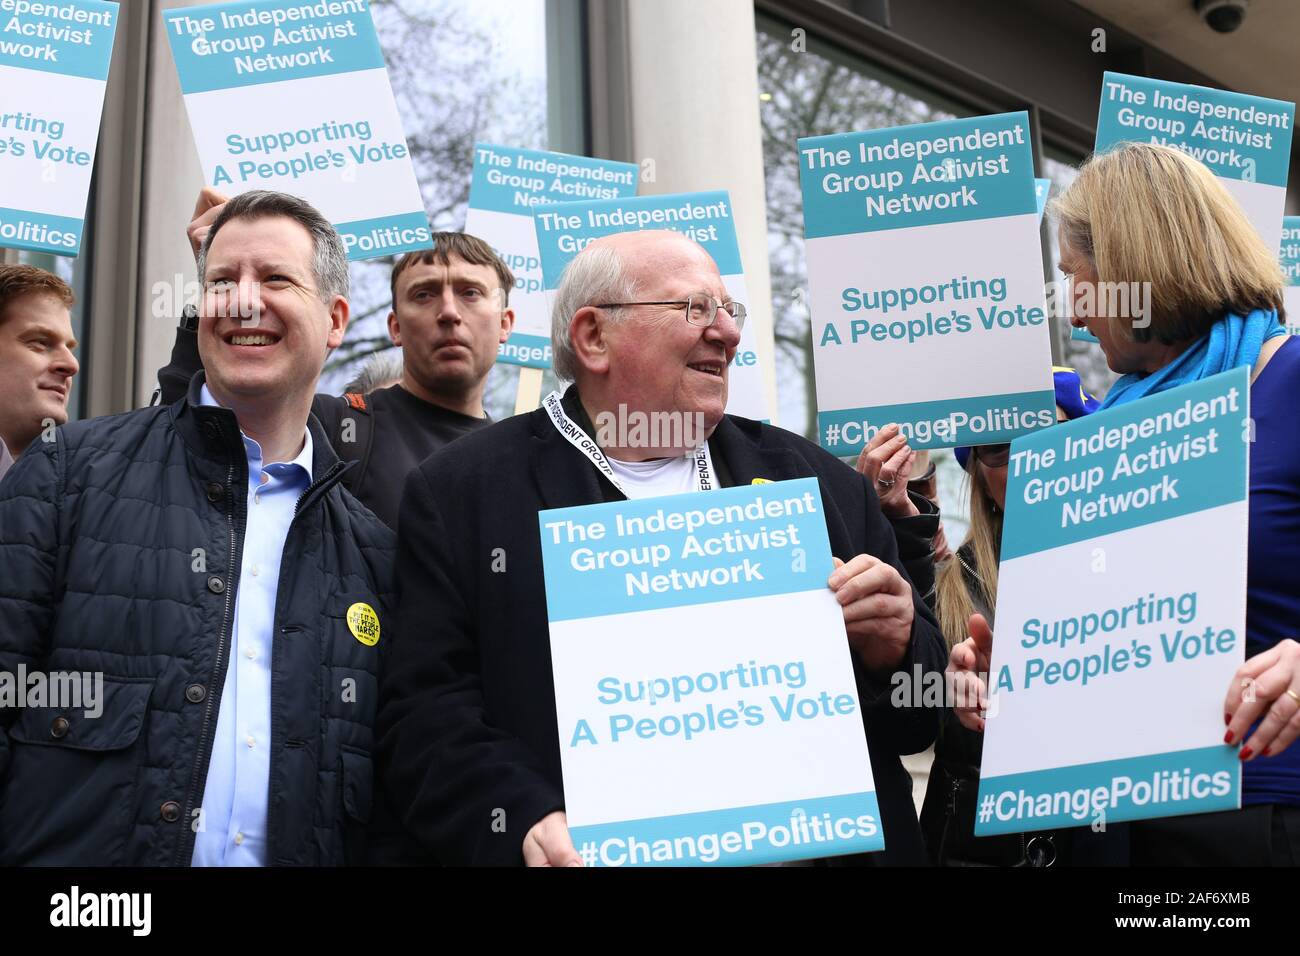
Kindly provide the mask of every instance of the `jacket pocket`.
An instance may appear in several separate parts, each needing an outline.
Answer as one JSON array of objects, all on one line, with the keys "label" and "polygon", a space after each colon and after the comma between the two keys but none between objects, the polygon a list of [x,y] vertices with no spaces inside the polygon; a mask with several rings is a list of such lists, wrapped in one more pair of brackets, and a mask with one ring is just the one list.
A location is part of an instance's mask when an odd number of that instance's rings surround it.
[{"label": "jacket pocket", "polygon": [[341,794],[343,815],[340,821],[343,839],[343,864],[349,866],[361,865],[365,857],[367,829],[370,820],[373,798],[373,764],[371,756],[363,751],[345,746],[341,750],[340,766]]},{"label": "jacket pocket", "polygon": [[155,681],[105,677],[93,707],[32,707],[25,707],[9,730],[11,761],[0,790],[0,861],[6,864],[111,865],[133,862],[140,856],[130,847],[145,740],[141,738]]},{"label": "jacket pocket", "polygon": [[46,707],[26,707],[9,732],[11,741],[34,745],[88,751],[113,751],[130,747],[136,742],[143,727],[149,699],[153,691],[154,680],[132,680],[104,677],[102,699],[96,702],[95,714],[90,708]]}]

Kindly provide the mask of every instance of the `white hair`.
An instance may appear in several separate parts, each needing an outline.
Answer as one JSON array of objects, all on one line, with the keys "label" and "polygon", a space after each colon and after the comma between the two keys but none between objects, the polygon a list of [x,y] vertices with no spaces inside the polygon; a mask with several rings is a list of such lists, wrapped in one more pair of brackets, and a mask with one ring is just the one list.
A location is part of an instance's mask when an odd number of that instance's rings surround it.
[{"label": "white hair", "polygon": [[400,349],[390,349],[380,352],[372,353],[356,372],[353,379],[344,389],[344,393],[353,393],[365,395],[400,382],[403,374],[403,355]]},{"label": "white hair", "polygon": [[[567,381],[575,381],[578,365],[570,335],[570,323],[575,313],[582,308],[608,302],[630,302],[637,297],[637,283],[630,274],[622,257],[611,247],[598,246],[585,248],[566,266],[556,293],[552,311],[552,332],[553,368],[558,378]],[[622,309],[610,310],[614,319],[619,319]]]}]

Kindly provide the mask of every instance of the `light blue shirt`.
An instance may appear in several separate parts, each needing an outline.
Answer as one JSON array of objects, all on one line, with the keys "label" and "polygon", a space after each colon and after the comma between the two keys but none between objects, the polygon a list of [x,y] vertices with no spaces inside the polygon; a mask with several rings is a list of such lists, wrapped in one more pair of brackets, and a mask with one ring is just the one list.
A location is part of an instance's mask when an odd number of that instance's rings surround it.
[{"label": "light blue shirt", "polygon": [[[313,444],[309,430],[302,451],[292,462],[263,464],[261,447],[255,440],[243,435],[248,467],[247,514],[240,576],[235,597],[234,623],[228,663],[203,798],[201,821],[192,856],[193,866],[266,866],[271,730],[271,671],[274,618],[282,552],[298,499],[311,483]],[[201,392],[202,405],[218,405],[205,384]]]}]

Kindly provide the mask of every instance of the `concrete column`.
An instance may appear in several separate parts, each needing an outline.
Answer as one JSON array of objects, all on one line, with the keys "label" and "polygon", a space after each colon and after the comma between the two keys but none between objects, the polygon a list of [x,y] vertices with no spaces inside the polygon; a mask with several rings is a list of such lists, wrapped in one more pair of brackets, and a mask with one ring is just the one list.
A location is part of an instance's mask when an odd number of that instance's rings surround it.
[{"label": "concrete column", "polygon": [[753,0],[627,0],[625,8],[632,154],[618,158],[654,162],[655,180],[640,184],[640,192],[657,194],[719,189],[729,190],[735,216],[742,262],[751,302],[746,303],[755,328],[768,405],[775,412],[777,405],[765,194]]},{"label": "concrete column", "polygon": [[148,70],[148,104],[144,141],[145,173],[142,194],[138,276],[140,305],[136,317],[135,383],[137,404],[147,403],[155,386],[157,369],[167,363],[179,315],[175,309],[177,276],[181,276],[181,292],[185,284],[197,281],[195,265],[185,234],[204,177],[184,105],[175,66],[162,17],[162,10],[204,5],[209,0],[168,0],[153,5]]}]

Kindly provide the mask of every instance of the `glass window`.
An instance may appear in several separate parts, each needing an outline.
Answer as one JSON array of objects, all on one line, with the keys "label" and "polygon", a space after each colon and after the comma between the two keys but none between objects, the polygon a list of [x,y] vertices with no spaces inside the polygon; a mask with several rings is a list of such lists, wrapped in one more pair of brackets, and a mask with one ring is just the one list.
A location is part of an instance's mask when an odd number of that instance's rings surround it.
[{"label": "glass window", "polygon": [[[563,135],[551,131],[583,128],[570,117],[548,116],[548,93],[554,86],[570,91],[582,58],[568,56],[562,64],[548,64],[548,40],[555,44],[557,30],[576,29],[577,21],[562,2],[543,0],[372,0],[371,6],[430,221],[436,231],[463,229],[472,168],[472,145],[481,140],[521,147],[582,152],[586,144],[554,141]],[[385,324],[390,307],[389,277],[395,256],[353,263],[351,267],[352,317],[345,343],[328,360],[319,388],[323,392],[341,392],[369,356],[392,349]],[[513,412],[518,367],[498,364],[490,375],[484,404],[496,419]],[[585,106],[576,96],[551,98],[581,116]]]},{"label": "glass window", "polygon": [[[758,17],[757,52],[766,189],[777,379],[781,424],[816,441],[816,397],[806,285],[802,208],[796,140],[802,137],[937,121],[972,115],[972,111],[807,36],[805,51],[797,50],[791,27],[773,18]],[[946,531],[953,548],[964,539],[966,498],[960,487],[965,476],[948,450],[934,453]]]},{"label": "glass window", "polygon": [[[1094,394],[1101,398],[1118,376],[1109,369],[1099,346],[1091,342],[1071,339],[1069,322],[1062,322],[1058,327],[1060,331],[1062,364],[1078,370],[1085,386]],[[1048,200],[1056,197],[1073,183],[1083,157],[1073,156],[1045,145],[1042,166],[1044,177],[1052,181]],[[1045,217],[1045,229],[1050,260],[1049,278],[1062,284],[1066,279],[1059,269],[1060,250],[1058,233],[1050,217]]]}]

